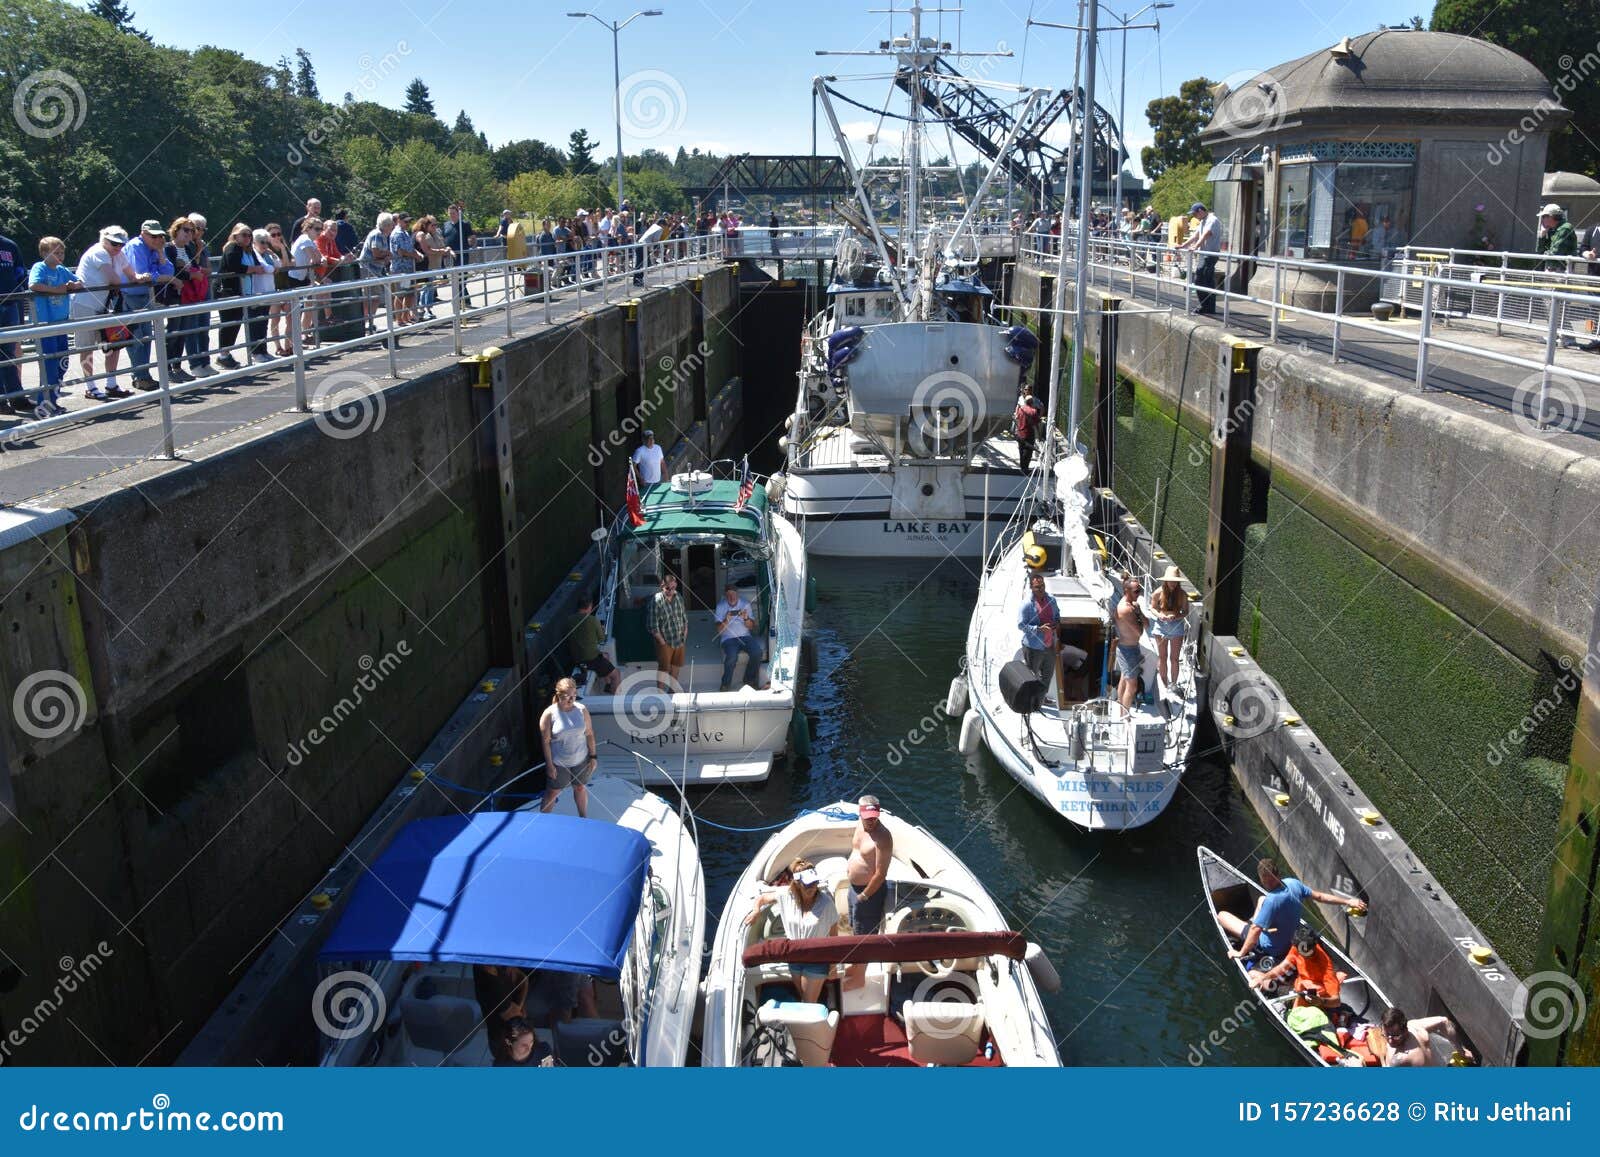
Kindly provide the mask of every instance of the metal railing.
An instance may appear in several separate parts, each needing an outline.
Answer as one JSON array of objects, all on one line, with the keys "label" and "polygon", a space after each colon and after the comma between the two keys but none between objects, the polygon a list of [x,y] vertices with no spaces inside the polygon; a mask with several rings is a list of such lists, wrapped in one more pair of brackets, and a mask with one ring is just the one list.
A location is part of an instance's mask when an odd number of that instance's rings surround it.
[{"label": "metal railing", "polygon": [[[163,457],[175,457],[171,400],[287,368],[294,373],[295,412],[310,412],[308,363],[347,351],[386,347],[388,378],[399,379],[399,339],[417,333],[451,331],[455,356],[463,354],[463,322],[500,314],[507,338],[515,335],[514,315],[533,312],[543,324],[551,323],[553,302],[570,300],[580,307],[587,297],[609,304],[619,284],[644,285],[676,279],[681,270],[701,273],[724,257],[720,237],[691,238],[455,265],[442,269],[347,281],[329,281],[271,293],[219,298],[193,304],[98,314],[92,318],[0,329],[0,356],[0,366],[39,376],[21,389],[36,415],[0,431],[0,447],[10,449],[38,435],[153,404],[161,407]],[[111,362],[144,346],[142,365],[151,381],[138,392],[101,401],[86,392],[97,384],[116,380],[114,371],[92,372],[96,352]],[[89,370],[63,386],[83,388],[92,404],[56,414],[44,402],[55,388],[46,384],[44,361],[51,356],[77,360]],[[324,342],[319,339],[331,329],[358,324],[363,328],[362,336]],[[448,291],[449,317],[432,317],[430,307],[440,290]],[[175,373],[198,359],[212,372],[198,377]],[[45,352],[45,341],[65,336],[71,339],[71,350]],[[206,336],[197,354],[181,340],[196,333]],[[329,323],[325,313],[339,305],[351,316]],[[235,360],[217,373],[210,363],[214,355]],[[131,333],[108,341],[106,330],[121,326]],[[267,353],[273,340],[289,354]],[[103,297],[102,286],[85,291]],[[282,337],[272,334],[281,318]]]},{"label": "metal railing", "polygon": [[[1200,295],[1220,304],[1220,320],[1227,326],[1231,305],[1247,304],[1266,308],[1269,341],[1278,342],[1280,322],[1292,316],[1326,324],[1331,328],[1331,361],[1341,362],[1341,343],[1349,331],[1381,334],[1386,342],[1410,342],[1415,358],[1412,380],[1419,393],[1433,387],[1449,392],[1452,387],[1429,377],[1436,353],[1445,352],[1531,372],[1515,389],[1523,394],[1538,373],[1537,403],[1530,407],[1539,429],[1550,425],[1550,380],[1555,374],[1586,385],[1600,385],[1600,373],[1556,365],[1556,351],[1574,339],[1592,336],[1574,323],[1594,315],[1596,298],[1587,293],[1524,284],[1521,277],[1464,283],[1460,279],[1419,272],[1227,253],[1204,254],[1162,244],[1091,238],[1089,256],[1090,284],[1128,293],[1132,297],[1194,309]],[[1511,324],[1514,317],[1542,317],[1542,356],[1535,358],[1435,335],[1433,322],[1451,316]],[[1419,323],[1416,330],[1346,313],[1346,304],[1373,281],[1378,282],[1378,300],[1398,301],[1414,289]],[[1313,272],[1324,285],[1330,276],[1334,283],[1332,311],[1293,304],[1285,294],[1292,277]],[[1242,266],[1271,273],[1271,296],[1226,289]],[[1061,258],[1054,246],[1035,247],[1026,235],[1019,261],[1053,271]],[[1215,288],[1198,287],[1196,275],[1203,259],[1215,256]],[[1463,292],[1485,295],[1475,311],[1448,313]],[[1075,237],[1066,238],[1068,263],[1075,259]]]}]

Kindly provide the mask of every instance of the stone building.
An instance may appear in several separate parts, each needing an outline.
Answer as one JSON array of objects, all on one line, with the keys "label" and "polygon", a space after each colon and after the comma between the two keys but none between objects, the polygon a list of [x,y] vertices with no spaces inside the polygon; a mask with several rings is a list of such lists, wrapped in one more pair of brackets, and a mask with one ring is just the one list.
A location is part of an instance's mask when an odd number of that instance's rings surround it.
[{"label": "stone building", "polygon": [[[1217,161],[1210,176],[1229,251],[1376,269],[1398,245],[1530,250],[1534,243],[1549,133],[1570,115],[1540,70],[1507,49],[1471,37],[1405,28],[1366,33],[1277,66],[1219,94],[1213,119],[1201,135]],[[1312,269],[1293,277],[1295,304],[1322,305],[1333,281]],[[1249,279],[1270,293],[1271,274],[1243,265],[1233,277],[1234,287]]]}]

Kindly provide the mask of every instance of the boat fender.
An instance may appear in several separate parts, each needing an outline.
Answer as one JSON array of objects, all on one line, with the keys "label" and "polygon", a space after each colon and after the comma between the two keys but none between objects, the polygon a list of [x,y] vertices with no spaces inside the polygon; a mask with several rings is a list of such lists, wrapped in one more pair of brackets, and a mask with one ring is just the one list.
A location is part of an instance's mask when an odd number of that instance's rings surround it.
[{"label": "boat fender", "polygon": [[811,754],[811,739],[809,721],[800,707],[796,706],[791,717],[790,736],[790,745],[792,753],[799,758],[809,758]]},{"label": "boat fender", "polygon": [[800,662],[801,670],[809,674],[815,673],[817,666],[816,647],[814,639],[808,636],[801,639],[800,647]]},{"label": "boat fender", "polygon": [[1025,952],[1025,962],[1038,988],[1050,995],[1061,990],[1061,981],[1058,973],[1040,945],[1028,941]]},{"label": "boat fender", "polygon": [[1070,747],[1071,758],[1076,763],[1083,759],[1087,743],[1087,721],[1079,714],[1074,720],[1071,736]]},{"label": "boat fender", "polygon": [[945,707],[946,716],[953,719],[963,714],[968,706],[968,690],[965,676],[958,674],[951,682],[947,696]]},{"label": "boat fender", "polygon": [[982,741],[982,718],[976,710],[968,709],[963,716],[958,741],[958,749],[963,756],[971,756],[977,753]]},{"label": "boat fender", "polygon": [[805,596],[805,609],[809,614],[816,611],[818,600],[818,590],[815,576],[808,575],[806,579]]},{"label": "boat fender", "polygon": [[766,487],[766,493],[770,504],[775,505],[780,503],[786,488],[786,476],[782,473],[776,473],[769,477]]},{"label": "boat fender", "polygon": [[790,446],[790,440],[787,434],[779,437],[777,445],[781,454],[786,454]]},{"label": "boat fender", "polygon": [[1023,661],[1014,659],[1006,663],[999,672],[998,681],[1002,699],[1011,710],[1020,714],[1030,714],[1039,710],[1044,702],[1047,690],[1045,685]]}]

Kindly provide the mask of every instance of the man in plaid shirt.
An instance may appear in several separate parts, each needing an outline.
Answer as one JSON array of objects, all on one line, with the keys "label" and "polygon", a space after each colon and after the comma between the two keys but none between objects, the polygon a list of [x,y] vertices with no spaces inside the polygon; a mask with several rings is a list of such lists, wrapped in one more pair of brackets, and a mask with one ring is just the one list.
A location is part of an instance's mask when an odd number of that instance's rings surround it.
[{"label": "man in plaid shirt", "polygon": [[657,683],[662,691],[672,691],[681,688],[678,677],[685,660],[685,649],[688,626],[686,606],[678,591],[677,577],[669,573],[663,577],[660,591],[653,596],[647,614],[647,628],[655,640],[655,647],[660,676]]}]

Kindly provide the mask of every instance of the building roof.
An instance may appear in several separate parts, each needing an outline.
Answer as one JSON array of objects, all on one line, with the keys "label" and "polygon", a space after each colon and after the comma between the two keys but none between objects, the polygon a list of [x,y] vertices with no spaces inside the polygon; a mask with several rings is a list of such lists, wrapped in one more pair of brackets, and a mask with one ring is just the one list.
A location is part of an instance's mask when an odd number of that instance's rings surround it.
[{"label": "building roof", "polygon": [[1576,195],[1585,196],[1594,196],[1600,193],[1600,182],[1583,174],[1564,171],[1555,171],[1544,174],[1541,194],[1546,197],[1556,197]]},{"label": "building roof", "polygon": [[1260,73],[1229,91],[1219,101],[1201,140],[1217,149],[1231,141],[1269,136],[1306,125],[1384,125],[1386,129],[1404,125],[1445,123],[1511,125],[1546,103],[1535,131],[1551,131],[1569,116],[1544,74],[1517,54],[1486,41],[1450,33],[1405,29],[1384,29],[1348,39],[1348,53],[1342,51],[1344,44],[1323,48]]}]

